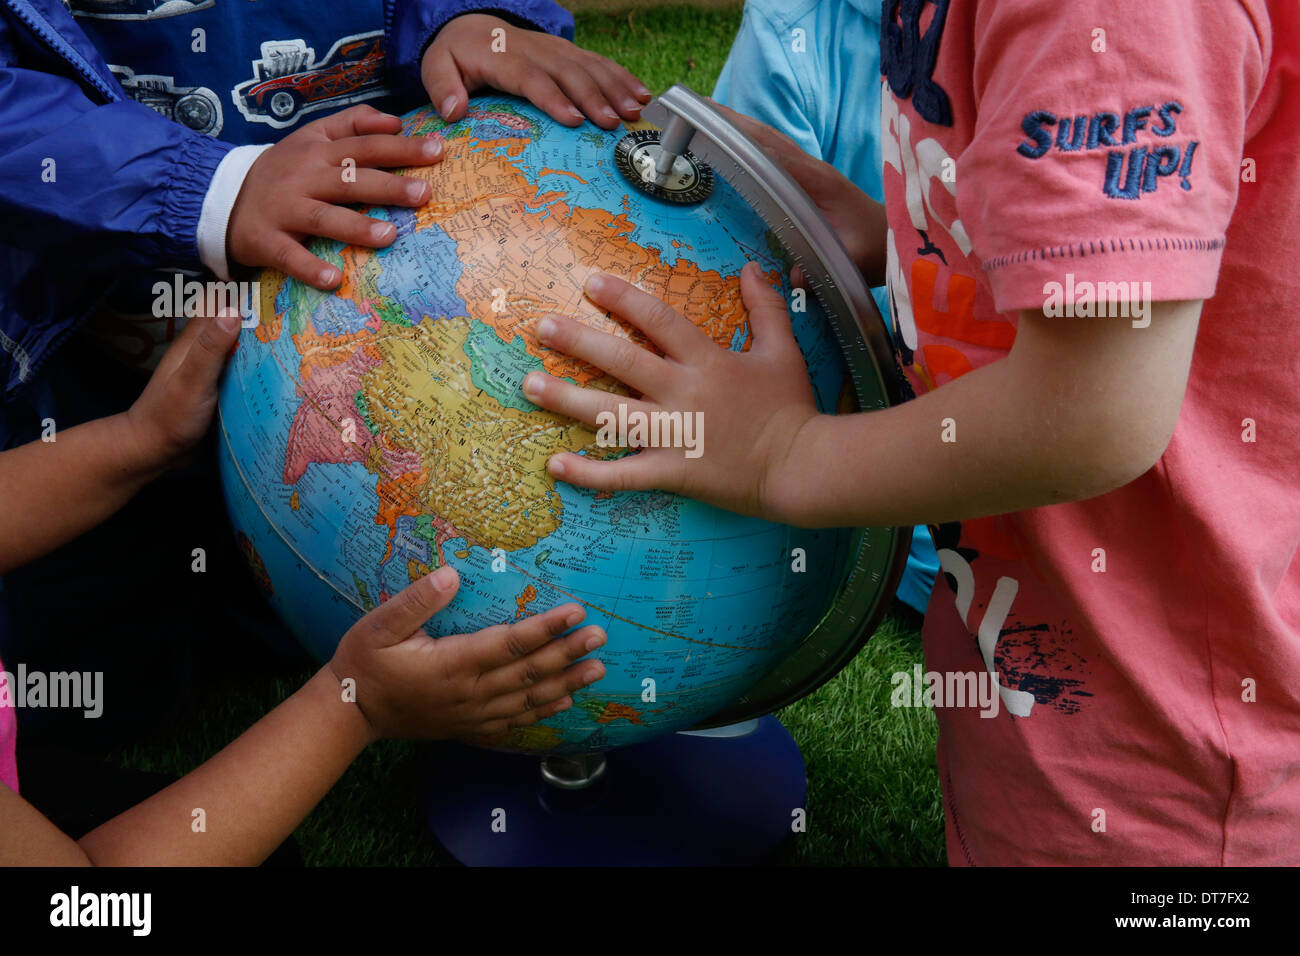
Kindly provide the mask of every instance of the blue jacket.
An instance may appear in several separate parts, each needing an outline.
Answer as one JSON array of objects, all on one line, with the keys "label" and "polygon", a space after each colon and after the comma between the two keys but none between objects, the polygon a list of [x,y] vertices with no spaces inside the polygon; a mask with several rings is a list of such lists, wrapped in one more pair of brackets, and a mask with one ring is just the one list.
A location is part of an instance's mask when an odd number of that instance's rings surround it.
[{"label": "blue jacket", "polygon": [[[233,145],[214,138],[221,131],[209,120],[206,133],[181,123],[132,97],[167,96],[170,77],[149,76],[143,83],[129,70],[111,68],[86,33],[121,28],[133,19],[154,25],[171,14],[154,15],[159,0],[114,3],[112,20],[99,19],[93,11],[105,8],[95,0],[0,0],[0,404],[9,401],[34,379],[56,348],[106,299],[120,276],[160,268],[200,270],[196,235],[201,206],[216,167]],[[382,0],[385,85],[398,107],[410,108],[423,100],[418,60],[436,32],[452,17],[484,7],[521,23],[572,39],[572,16],[547,0]],[[248,120],[264,118],[247,84],[227,97],[207,97],[229,112],[238,107]],[[226,58],[254,78],[248,54],[214,49],[208,55]],[[309,104],[311,120],[356,100],[346,98]],[[249,126],[264,139],[278,139],[285,124]],[[340,54],[336,44],[313,55],[317,67]],[[186,52],[191,27],[181,20],[180,51]],[[210,11],[214,0],[198,0],[191,8]],[[205,115],[203,101],[186,118]],[[85,30],[68,7],[87,18]],[[259,138],[239,134],[237,142]]]}]

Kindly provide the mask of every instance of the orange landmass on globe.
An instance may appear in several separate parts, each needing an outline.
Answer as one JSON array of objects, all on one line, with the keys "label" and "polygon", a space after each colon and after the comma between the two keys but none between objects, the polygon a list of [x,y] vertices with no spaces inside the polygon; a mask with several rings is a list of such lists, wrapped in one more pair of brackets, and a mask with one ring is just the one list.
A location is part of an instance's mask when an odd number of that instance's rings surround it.
[{"label": "orange landmass on globe", "polygon": [[549,168],[544,168],[540,170],[540,176],[555,175],[560,175],[569,177],[583,184],[587,184],[588,180],[569,170]]},{"label": "orange landmass on globe", "polygon": [[[290,438],[295,465],[286,464],[286,481],[312,461],[361,461],[377,478],[376,522],[389,528],[388,561],[399,517],[432,515],[439,524],[437,547],[454,536],[483,547],[515,550],[532,546],[558,528],[564,506],[544,465],[549,455],[565,450],[605,456],[590,428],[559,415],[502,403],[473,382],[474,364],[467,347],[473,326],[486,323],[504,344],[517,348],[516,339],[553,374],[623,394],[628,389],[599,370],[541,346],[533,333],[537,321],[551,311],[571,315],[592,326],[645,343],[643,335],[590,305],[582,293],[583,282],[595,270],[625,277],[690,316],[717,344],[729,347],[747,325],[738,280],[681,258],[665,264],[658,251],[630,240],[636,225],[623,213],[571,207],[562,192],[539,192],[513,162],[529,143],[523,139],[480,141],[467,136],[447,140],[444,162],[403,172],[432,182],[432,200],[415,212],[417,229],[435,225],[453,239],[461,268],[457,290],[469,315],[410,315],[378,288],[384,261],[373,250],[350,246],[337,253],[345,280],[335,295],[352,301],[368,320],[365,327],[349,334],[320,333],[307,321],[294,323],[294,343],[300,355],[299,384],[304,400]],[[282,319],[271,307],[284,279],[264,283],[259,339],[278,336]],[[298,284],[290,288],[296,307],[306,313],[323,294]],[[612,710],[608,719],[634,719],[636,711]],[[355,445],[346,435],[346,427],[356,428]]]},{"label": "orange landmass on globe", "polygon": [[569,206],[561,192],[537,192],[511,160],[519,140],[473,141],[466,138],[449,140],[443,163],[408,172],[430,180],[435,198],[415,214],[420,225],[437,224],[457,243],[457,256],[463,267],[457,289],[471,316],[490,325],[505,344],[520,336],[528,352],[540,359],[549,373],[622,393],[627,390],[596,368],[540,345],[534,329],[541,317],[553,312],[572,316],[591,326],[648,345],[644,335],[591,305],[582,292],[589,274],[608,271],[663,299],[694,321],[722,347],[729,347],[747,322],[737,277],[728,277],[680,257],[669,265],[654,248],[640,246],[627,237],[636,227],[626,214]]},{"label": "orange landmass on globe", "polygon": [[[622,719],[634,724],[643,725],[639,711],[627,705],[611,701],[605,703],[598,713],[592,713],[593,720],[597,723],[606,724]],[[600,702],[592,701],[591,703],[599,706]],[[594,707],[589,709],[594,711]]]},{"label": "orange landmass on globe", "polygon": [[517,607],[516,620],[521,619],[529,615],[528,605],[537,599],[538,593],[535,587],[529,583],[515,598]]}]

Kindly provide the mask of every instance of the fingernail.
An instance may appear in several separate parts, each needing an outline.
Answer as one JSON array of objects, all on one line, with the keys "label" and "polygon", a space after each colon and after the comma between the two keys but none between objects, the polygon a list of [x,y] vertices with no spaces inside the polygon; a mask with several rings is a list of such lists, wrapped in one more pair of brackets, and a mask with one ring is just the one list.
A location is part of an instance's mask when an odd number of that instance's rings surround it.
[{"label": "fingernail", "polygon": [[602,677],[604,673],[603,667],[594,666],[587,669],[584,673],[583,679],[586,684],[594,683]]},{"label": "fingernail", "polygon": [[522,389],[525,395],[530,398],[540,396],[543,387],[541,374],[536,372],[530,372],[523,381],[522,385]]},{"label": "fingernail", "polygon": [[564,465],[561,459],[557,456],[548,459],[548,469],[553,476],[562,477],[565,471]]},{"label": "fingernail", "polygon": [[568,113],[574,118],[580,121],[585,121],[585,115],[578,109],[572,106],[568,107]]},{"label": "fingernail", "polygon": [[445,99],[440,109],[440,113],[443,118],[447,118],[456,107],[458,102],[458,96],[453,94]]},{"label": "fingernail", "polygon": [[222,330],[228,333],[233,331],[240,326],[240,318],[238,314],[230,311],[222,311],[217,317],[217,323]]},{"label": "fingernail", "polygon": [[652,98],[652,94],[650,90],[643,85],[638,85],[634,91],[637,96],[644,100]]},{"label": "fingernail", "polygon": [[444,592],[450,589],[456,578],[455,573],[451,567],[444,565],[431,574],[429,579],[435,591]]},{"label": "fingernail", "polygon": [[391,223],[377,222],[370,227],[370,231],[373,241],[378,242],[383,242],[387,240],[393,227]]},{"label": "fingernail", "polygon": [[407,196],[413,202],[418,202],[424,197],[425,191],[425,183],[417,180],[407,185],[406,190]]},{"label": "fingernail", "polygon": [[643,106],[637,99],[628,98],[623,101],[622,105],[624,110],[631,112],[639,112]]},{"label": "fingernail", "polygon": [[566,697],[556,705],[556,713],[570,709],[572,707],[573,703],[572,699]]},{"label": "fingernail", "polygon": [[601,291],[605,288],[605,280],[602,274],[598,272],[593,272],[587,278],[584,286],[585,292],[589,295],[599,295]]},{"label": "fingernail", "polygon": [[601,109],[601,114],[605,119],[617,122],[621,119],[614,110],[608,107],[606,107]]},{"label": "fingernail", "polygon": [[544,342],[548,340],[554,333],[556,329],[556,324],[553,319],[549,317],[545,317],[538,323],[537,332],[539,339]]},{"label": "fingernail", "polygon": [[580,609],[573,611],[565,620],[566,627],[572,627],[579,623],[585,616],[585,612]]},{"label": "fingernail", "polygon": [[441,153],[443,146],[440,138],[431,136],[426,138],[421,148],[423,156],[428,159],[436,158]]},{"label": "fingernail", "polygon": [[607,639],[605,634],[601,632],[590,637],[585,643],[586,650],[590,652],[604,645]]},{"label": "fingernail", "polygon": [[319,274],[319,281],[322,286],[329,287],[334,285],[337,280],[337,273],[335,269],[331,268],[324,268]]}]

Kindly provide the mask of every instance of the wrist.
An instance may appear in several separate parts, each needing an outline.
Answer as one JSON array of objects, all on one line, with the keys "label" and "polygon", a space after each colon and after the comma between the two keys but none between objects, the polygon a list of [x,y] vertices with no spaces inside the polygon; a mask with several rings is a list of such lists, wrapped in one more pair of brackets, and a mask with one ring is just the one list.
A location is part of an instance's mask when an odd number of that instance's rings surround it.
[{"label": "wrist", "polygon": [[105,430],[106,439],[112,452],[110,459],[119,478],[135,488],[142,487],[161,475],[170,464],[171,457],[167,452],[161,439],[154,435],[133,407],[124,412],[101,419],[100,423]]},{"label": "wrist", "polygon": [[230,264],[235,261],[230,249],[230,228],[235,206],[251,167],[271,145],[249,145],[236,147],[226,154],[214,172],[202,205],[197,230],[197,244],[202,264],[222,281],[230,281]]},{"label": "wrist", "polygon": [[342,734],[343,738],[355,744],[358,751],[383,738],[371,723],[357,701],[357,691],[355,676],[341,674],[336,664],[337,656],[318,671],[303,689],[314,696],[324,716],[328,717],[338,733]]},{"label": "wrist", "polygon": [[774,460],[765,472],[766,477],[760,495],[760,512],[763,517],[778,523],[799,527],[812,527],[812,494],[817,484],[807,470],[807,463],[824,460],[819,454],[820,433],[825,422],[835,417],[814,412],[795,426],[782,455]]}]

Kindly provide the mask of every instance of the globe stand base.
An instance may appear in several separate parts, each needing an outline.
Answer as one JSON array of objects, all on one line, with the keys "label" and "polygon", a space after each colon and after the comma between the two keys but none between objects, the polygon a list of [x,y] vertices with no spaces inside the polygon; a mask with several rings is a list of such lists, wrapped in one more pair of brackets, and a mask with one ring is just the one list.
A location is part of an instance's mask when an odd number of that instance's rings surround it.
[{"label": "globe stand base", "polygon": [[805,808],[806,786],[803,759],[792,737],[773,716],[744,725],[701,733],[680,733],[599,755],[581,755],[559,766],[559,779],[586,778],[587,786],[568,788],[548,782],[556,771],[555,757],[540,774],[538,758],[448,744],[435,749],[424,801],[427,826],[443,846],[461,863],[474,866],[569,866],[748,865],[771,858],[791,834],[796,811]]}]

